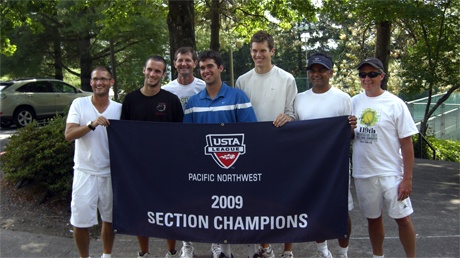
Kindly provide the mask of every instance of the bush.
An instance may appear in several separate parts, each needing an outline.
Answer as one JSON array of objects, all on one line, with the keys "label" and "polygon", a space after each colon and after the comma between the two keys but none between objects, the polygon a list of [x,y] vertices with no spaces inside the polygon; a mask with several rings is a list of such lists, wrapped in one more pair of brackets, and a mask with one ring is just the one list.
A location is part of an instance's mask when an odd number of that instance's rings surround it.
[{"label": "bush", "polygon": [[73,173],[73,166],[74,144],[66,141],[64,136],[65,124],[65,117],[57,116],[51,120],[46,125],[41,126],[35,121],[23,128],[17,130],[15,134],[11,136],[9,141],[5,148],[5,154],[0,157],[0,167],[5,175],[5,179],[21,182],[26,180],[44,188],[49,194],[60,194],[68,196],[71,190]]},{"label": "bush", "polygon": [[[425,139],[434,147],[436,156],[436,160],[448,161],[455,162],[460,162],[460,141],[450,140],[446,140],[438,139],[433,136],[425,136]],[[428,159],[432,159],[433,152],[427,145],[425,142],[422,142],[422,158]],[[418,139],[418,135],[413,137],[415,152],[415,157],[420,157]]]},{"label": "bush", "polygon": [[436,151],[436,159],[439,160],[456,162],[460,162],[460,141],[448,140],[444,140],[438,139],[432,136],[427,137],[427,139],[434,147]]}]

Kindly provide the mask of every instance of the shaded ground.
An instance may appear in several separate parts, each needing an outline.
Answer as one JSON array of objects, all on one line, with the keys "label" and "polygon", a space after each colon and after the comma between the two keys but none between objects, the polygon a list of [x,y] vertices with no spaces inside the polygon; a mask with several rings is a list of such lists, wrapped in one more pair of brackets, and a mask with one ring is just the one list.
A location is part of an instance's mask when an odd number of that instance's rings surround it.
[{"label": "shaded ground", "polygon": [[[63,237],[72,237],[72,227],[69,222],[70,216],[70,202],[68,198],[57,196],[52,196],[45,200],[43,204],[39,204],[43,200],[44,193],[32,185],[26,185],[17,189],[16,185],[3,179],[0,179],[0,225],[2,229],[17,231],[21,231]],[[96,226],[91,232],[91,238],[99,238],[98,228]]]}]

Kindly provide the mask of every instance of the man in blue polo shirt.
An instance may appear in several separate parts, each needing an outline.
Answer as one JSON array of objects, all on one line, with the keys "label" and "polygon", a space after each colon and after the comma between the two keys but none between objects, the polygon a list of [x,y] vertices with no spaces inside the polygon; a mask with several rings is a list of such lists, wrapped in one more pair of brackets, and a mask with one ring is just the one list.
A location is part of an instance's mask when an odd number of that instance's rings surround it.
[{"label": "man in blue polo shirt", "polygon": [[221,74],[224,68],[222,59],[219,53],[211,50],[208,50],[201,53],[199,57],[199,67],[201,76],[206,84],[206,88],[190,98],[186,106],[184,113],[184,123],[227,123],[250,122],[256,122],[256,117],[250,101],[243,91],[230,87],[221,81]]},{"label": "man in blue polo shirt", "polygon": [[[223,70],[223,61],[219,53],[211,50],[208,50],[201,53],[199,57],[199,67],[201,76],[206,84],[206,88],[190,98],[189,99],[184,112],[184,123],[228,123],[251,122],[256,122],[256,116],[248,97],[241,90],[230,87],[221,81],[221,74]],[[223,244],[213,243],[211,249],[214,258],[228,258],[232,257],[230,244]]]}]

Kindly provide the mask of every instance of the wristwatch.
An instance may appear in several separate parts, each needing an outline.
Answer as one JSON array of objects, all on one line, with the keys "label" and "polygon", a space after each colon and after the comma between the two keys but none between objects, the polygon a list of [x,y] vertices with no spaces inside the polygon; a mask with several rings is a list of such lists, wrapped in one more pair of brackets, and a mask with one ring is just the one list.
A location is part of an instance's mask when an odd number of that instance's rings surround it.
[{"label": "wristwatch", "polygon": [[92,121],[88,121],[86,125],[87,127],[94,131],[96,129],[93,125],[92,127]]}]

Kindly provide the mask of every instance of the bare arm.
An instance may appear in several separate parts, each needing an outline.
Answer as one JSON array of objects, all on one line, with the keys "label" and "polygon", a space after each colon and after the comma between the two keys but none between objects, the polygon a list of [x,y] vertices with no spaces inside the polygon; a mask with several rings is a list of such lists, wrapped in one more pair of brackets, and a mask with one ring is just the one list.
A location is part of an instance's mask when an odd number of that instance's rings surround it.
[{"label": "bare arm", "polygon": [[402,158],[403,156],[403,167],[404,171],[403,178],[399,186],[398,191],[398,200],[400,201],[406,199],[411,194],[412,190],[413,167],[414,165],[414,152],[413,147],[412,140],[411,136],[404,138],[400,139]]},{"label": "bare arm", "polygon": [[[65,139],[70,142],[71,142],[82,137],[88,133],[92,131],[88,126],[72,123],[68,123],[66,124],[65,135]],[[99,125],[106,127],[110,124],[108,119],[102,116],[99,116],[96,120],[91,122],[91,125],[95,128]]]},{"label": "bare arm", "polygon": [[91,130],[88,126],[84,125],[81,125],[73,123],[68,123],[66,124],[65,135],[65,139],[70,142],[74,141],[76,139],[80,138],[90,132]]}]

